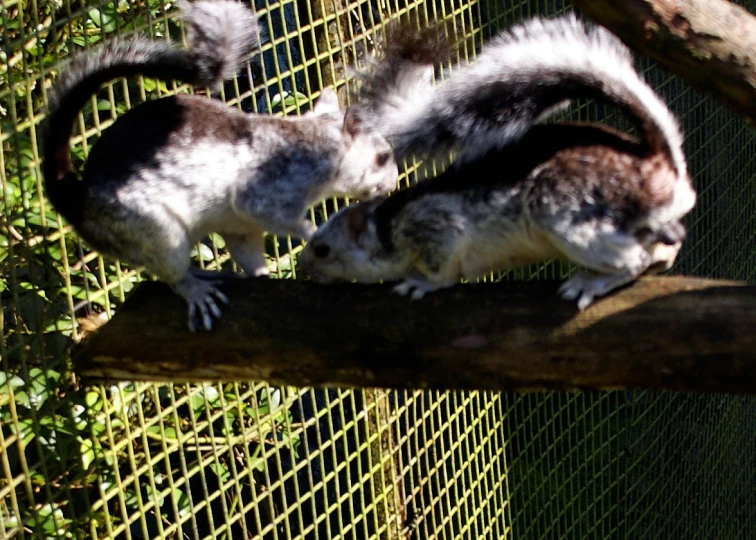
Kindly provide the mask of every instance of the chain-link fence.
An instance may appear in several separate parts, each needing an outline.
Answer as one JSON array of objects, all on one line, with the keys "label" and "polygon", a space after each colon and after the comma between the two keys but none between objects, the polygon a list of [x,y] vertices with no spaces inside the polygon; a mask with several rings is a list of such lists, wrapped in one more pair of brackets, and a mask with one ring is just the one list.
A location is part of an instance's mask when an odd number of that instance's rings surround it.
[{"label": "chain-link fence", "polygon": [[[42,191],[37,130],[58,61],[116,35],[140,32],[176,42],[184,39],[173,3],[153,0],[99,2],[2,0],[0,78],[0,149],[1,173],[0,298],[3,328],[0,344],[0,538],[417,538],[756,538],[756,401],[750,398],[641,392],[510,394],[280,388],[258,383],[218,384],[127,384],[80,387],[71,372],[70,352],[75,343],[108,318],[142,277],[136,269],[102,258],[87,248],[46,202]],[[220,93],[229,106],[275,115],[305,112],[321,88],[336,85],[344,96],[349,66],[357,64],[372,50],[374,32],[386,21],[406,13],[418,20],[451,20],[468,39],[460,54],[468,58],[492,32],[532,15],[553,15],[566,9],[562,2],[325,0],[255,2],[268,33],[261,57]],[[756,270],[756,132],[670,74],[649,67],[646,76],[680,118],[687,136],[686,151],[700,201],[686,223],[690,234],[674,269],[680,273],[754,281]],[[116,82],[103,88],[81,114],[73,144],[74,161],[79,167],[99,134],[128,109],[144,101],[191,88],[142,79]],[[270,238],[265,249],[275,278],[296,278],[297,241]],[[218,236],[196,245],[195,258],[207,268],[235,268]],[[569,267],[551,263],[508,273],[509,280],[560,277]],[[613,118],[612,113],[584,103],[571,113],[582,118]],[[337,203],[329,200],[312,215],[326,215]]]}]

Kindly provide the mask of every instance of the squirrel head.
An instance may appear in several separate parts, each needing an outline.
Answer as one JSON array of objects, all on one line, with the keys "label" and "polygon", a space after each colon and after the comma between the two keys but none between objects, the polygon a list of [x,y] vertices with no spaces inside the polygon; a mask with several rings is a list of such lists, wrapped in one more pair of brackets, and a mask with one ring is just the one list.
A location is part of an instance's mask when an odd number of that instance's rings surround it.
[{"label": "squirrel head", "polygon": [[311,114],[316,115],[335,115],[342,119],[340,130],[341,157],[335,168],[326,197],[337,197],[341,196],[367,199],[386,194],[396,188],[398,169],[392,148],[387,140],[368,122],[363,121],[364,111],[358,106],[349,107],[344,113],[340,109],[336,93],[331,89],[325,89]]},{"label": "squirrel head", "polygon": [[338,212],[319,228],[301,252],[298,261],[301,268],[310,278],[319,283],[329,283],[346,280],[355,280],[361,283],[375,283],[382,280],[389,281],[402,278],[407,273],[407,266],[395,251],[389,251],[384,248],[378,236],[374,213],[375,208],[381,203],[383,199],[375,199],[369,201],[352,205]]}]

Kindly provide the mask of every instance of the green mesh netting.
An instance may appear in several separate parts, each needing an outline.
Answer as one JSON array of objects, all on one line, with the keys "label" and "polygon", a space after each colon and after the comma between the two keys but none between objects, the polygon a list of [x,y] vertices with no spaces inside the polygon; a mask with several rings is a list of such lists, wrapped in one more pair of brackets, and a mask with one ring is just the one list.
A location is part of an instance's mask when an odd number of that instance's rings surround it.
[{"label": "green mesh netting", "polygon": [[[353,538],[619,538],[756,539],[756,401],[750,398],[642,392],[512,394],[336,390],[270,387],[261,383],[171,385],[148,384],[78,387],[70,371],[70,347],[114,312],[141,277],[137,269],[103,259],[83,245],[46,202],[41,187],[36,129],[43,118],[43,105],[59,60],[116,35],[140,31],[159,39],[183,40],[173,3],[150,0],[110,2],[47,2],[2,0],[0,72],[0,151],[1,173],[0,300],[3,330],[0,346],[0,538]],[[525,17],[563,12],[563,2],[446,1],[418,2],[370,0],[267,3],[256,1],[269,35],[260,60],[223,89],[221,100],[249,111],[294,114],[307,108],[322,87],[336,85],[344,94],[346,69],[370,53],[375,29],[390,18],[406,13],[428,19],[452,19],[469,40],[461,55],[470,57],[488,35]],[[700,201],[686,223],[690,234],[674,270],[681,273],[754,281],[756,270],[756,131],[677,79],[642,62],[650,81],[680,118],[687,136],[686,151]],[[118,81],[103,89],[81,115],[73,146],[74,162],[81,164],[95,140],[121,113],[144,100],[190,88],[142,80]],[[296,241],[271,238],[267,247],[270,267],[277,278],[295,278]],[[208,268],[234,268],[218,236],[196,246],[197,261]],[[507,279],[559,277],[570,268],[549,263],[509,273]],[[570,113],[580,118],[613,117],[584,103]],[[331,202],[316,207],[313,218],[340,204]]]}]

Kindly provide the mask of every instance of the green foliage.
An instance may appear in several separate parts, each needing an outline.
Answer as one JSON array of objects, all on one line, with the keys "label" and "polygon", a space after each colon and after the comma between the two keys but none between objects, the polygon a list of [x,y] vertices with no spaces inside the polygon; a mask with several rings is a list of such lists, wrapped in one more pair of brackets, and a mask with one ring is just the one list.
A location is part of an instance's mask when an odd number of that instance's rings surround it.
[{"label": "green foliage", "polygon": [[[4,338],[3,369],[0,373],[0,426],[12,478],[30,478],[31,491],[22,483],[16,486],[20,516],[0,500],[4,531],[24,528],[46,538],[76,538],[89,536],[94,529],[99,536],[123,523],[123,517],[138,514],[147,501],[153,501],[162,527],[191,518],[191,500],[202,499],[202,486],[191,483],[173,487],[170,478],[185,477],[184,469],[203,468],[221,484],[236,478],[250,491],[259,488],[251,475],[234,472],[241,465],[260,475],[273,447],[287,446],[295,456],[300,443],[289,409],[296,398],[294,390],[238,385],[177,387],[128,384],[107,387],[77,388],[69,367],[59,361],[77,336],[78,317],[100,313],[109,314],[141,277],[129,268],[91,254],[44,199],[39,169],[38,130],[48,90],[61,59],[98,43],[107,36],[137,31],[179,42],[182,36],[176,18],[165,19],[162,1],[120,2],[76,4],[82,10],[64,25],[53,25],[53,9],[63,9],[59,3],[16,4],[3,13],[5,51],[11,43],[16,54],[4,53],[0,66],[0,158],[4,166],[0,178],[0,227],[11,234],[0,234],[0,304]],[[114,84],[98,93],[94,107],[86,105],[82,115],[88,128],[126,113],[128,102],[156,99],[173,91],[166,83],[147,79]],[[214,234],[210,241],[196,245],[193,255],[204,264],[226,262],[223,238]],[[95,138],[72,144],[73,166],[80,169]],[[283,106],[291,106],[305,96],[288,95],[277,98]],[[145,525],[150,537],[157,535],[156,520]],[[291,274],[290,267],[283,265],[278,275]],[[8,488],[7,479],[0,479],[0,491]],[[165,458],[152,462],[149,457],[163,454]],[[57,20],[68,16],[61,10]],[[149,472],[134,472],[145,466]]]},{"label": "green foliage", "polygon": [[[62,239],[46,240],[50,235],[61,230],[57,215],[42,195],[38,164],[39,156],[35,131],[45,104],[42,88],[49,87],[58,62],[64,57],[96,44],[107,34],[149,30],[158,38],[170,34],[173,39],[180,40],[180,31],[176,20],[159,17],[164,5],[159,1],[151,0],[147,6],[137,9],[127,1],[109,2],[84,9],[84,15],[73,19],[65,26],[52,26],[52,10],[59,6],[54,3],[38,3],[36,13],[29,13],[30,5],[14,5],[4,15],[7,32],[5,43],[19,44],[19,51],[0,70],[0,89],[13,88],[5,94],[0,91],[0,138],[4,168],[0,192],[3,209],[2,222],[17,242],[3,236],[0,243],[0,299],[5,307],[5,321],[10,323],[10,336],[57,333],[64,338],[71,336],[75,322],[71,318],[67,298],[72,298],[77,308],[86,312],[107,310],[132,288],[137,278],[133,273],[121,273],[114,264],[95,259],[85,264],[80,263],[81,245],[74,234],[63,234]],[[101,122],[126,112],[122,86],[114,85],[115,100],[98,99],[96,112],[85,107],[85,120],[89,121],[95,113]],[[159,97],[167,88],[152,81],[144,81],[147,100]],[[72,146],[74,164],[79,165],[85,160],[85,149],[81,144]],[[71,268],[69,284],[61,271],[64,264]],[[10,339],[10,346],[21,346],[19,339]],[[14,289],[20,296],[17,302],[12,297]],[[118,288],[108,287],[111,283],[120,283]],[[28,127],[18,128],[25,120]]]},{"label": "green foliage", "polygon": [[278,107],[285,109],[289,109],[298,106],[305,106],[309,101],[307,96],[299,92],[292,92],[284,91],[284,92],[275,94],[271,99],[271,105],[274,109]]},{"label": "green foliage", "polygon": [[[244,455],[244,466],[261,474],[266,464],[265,447],[285,445],[297,456],[300,441],[289,409],[297,398],[295,390],[232,384],[218,386],[174,387],[131,384],[83,389],[72,389],[69,380],[58,371],[33,367],[25,374],[0,373],[0,418],[4,438],[17,437],[17,444],[12,446],[15,474],[22,474],[21,463],[34,464],[29,472],[41,501],[19,516],[10,517],[29,529],[40,531],[47,537],[65,538],[83,535],[92,522],[117,524],[122,514],[119,503],[129,515],[137,513],[145,501],[155,501],[163,524],[185,520],[190,510],[190,492],[169,485],[168,477],[182,477],[182,468],[205,467],[223,484],[232,478],[231,460]],[[85,507],[101,493],[121,492],[123,498],[111,497],[107,507],[74,514],[69,509]],[[153,480],[147,484],[136,483],[133,471],[150,463],[148,458],[165,452],[165,458],[152,464],[147,476]],[[259,489],[246,472],[238,475],[239,481],[249,489]],[[141,437],[137,435],[146,417],[161,419],[147,427]],[[177,453],[180,439],[189,458],[183,465]],[[45,485],[58,486],[51,491],[53,502],[45,501]],[[247,399],[239,401],[239,395],[249,395]],[[127,447],[120,442],[130,440]]]}]

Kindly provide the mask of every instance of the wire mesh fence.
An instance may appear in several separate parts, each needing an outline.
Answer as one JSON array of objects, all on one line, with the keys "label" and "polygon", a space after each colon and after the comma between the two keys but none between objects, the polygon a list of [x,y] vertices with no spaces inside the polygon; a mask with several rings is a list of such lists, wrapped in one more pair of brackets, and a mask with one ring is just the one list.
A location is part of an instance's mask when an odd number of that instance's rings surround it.
[{"label": "wire mesh fence", "polygon": [[[0,240],[0,300],[3,331],[0,346],[0,538],[418,538],[756,538],[756,401],[750,398],[642,392],[512,394],[293,388],[270,387],[262,383],[210,384],[124,384],[81,387],[71,372],[71,346],[109,317],[143,276],[135,268],[105,259],[87,248],[46,202],[41,187],[37,130],[58,61],[117,35],[139,32],[175,42],[184,39],[173,3],[154,0],[95,2],[47,2],[3,0],[0,75],[0,146],[3,236]],[[491,33],[529,16],[558,14],[566,9],[562,2],[330,0],[270,3],[257,0],[255,7],[268,33],[260,58],[219,93],[229,106],[272,114],[304,113],[322,88],[335,85],[346,100],[348,68],[371,53],[375,31],[389,19],[405,15],[422,20],[452,20],[468,40],[460,55],[468,58]],[[687,220],[689,235],[674,271],[753,281],[756,275],[756,137],[752,129],[672,76],[645,63],[647,77],[681,119],[686,135],[686,150],[700,202]],[[82,113],[73,142],[73,159],[79,166],[102,131],[129,108],[162,95],[203,90],[142,79],[115,82],[103,88]],[[297,241],[270,237],[266,247],[269,266],[276,278],[296,278]],[[195,247],[197,263],[208,268],[235,268],[216,235]],[[504,279],[561,277],[570,267],[552,263],[510,272]],[[612,113],[584,103],[570,113],[581,118],[613,118]],[[321,219],[341,201],[328,201],[311,214]]]}]

